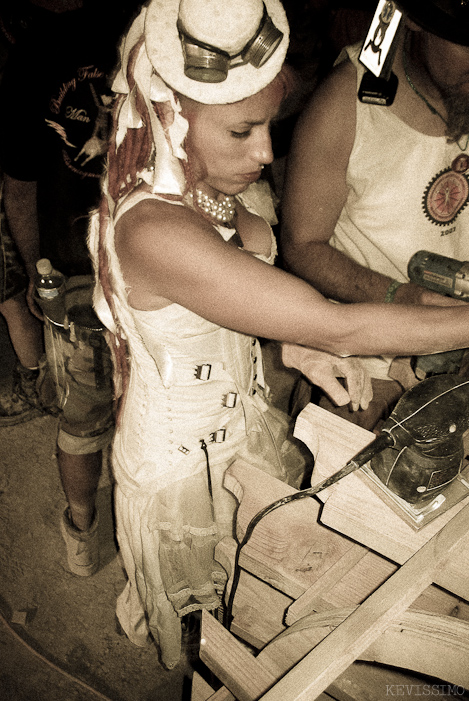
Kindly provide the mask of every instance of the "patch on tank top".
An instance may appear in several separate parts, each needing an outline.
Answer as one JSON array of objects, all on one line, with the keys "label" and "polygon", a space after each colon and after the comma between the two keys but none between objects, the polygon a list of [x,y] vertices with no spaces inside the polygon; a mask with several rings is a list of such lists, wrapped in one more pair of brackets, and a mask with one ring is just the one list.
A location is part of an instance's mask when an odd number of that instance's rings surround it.
[{"label": "patch on tank top", "polygon": [[469,181],[466,174],[452,167],[446,169],[435,176],[426,189],[423,198],[422,202],[425,214],[433,223],[442,226],[446,225],[454,221],[458,215],[467,205],[469,198]]}]

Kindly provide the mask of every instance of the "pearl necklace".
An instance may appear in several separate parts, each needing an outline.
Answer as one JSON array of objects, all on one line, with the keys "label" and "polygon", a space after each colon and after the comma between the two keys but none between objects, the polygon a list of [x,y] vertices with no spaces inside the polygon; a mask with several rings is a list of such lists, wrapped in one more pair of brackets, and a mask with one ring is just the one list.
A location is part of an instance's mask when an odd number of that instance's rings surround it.
[{"label": "pearl necklace", "polygon": [[[230,224],[234,219],[236,212],[235,206],[236,202],[235,197],[225,195],[222,199],[218,200],[209,196],[199,189],[196,189],[196,203],[199,208],[219,223],[224,224]],[[190,193],[190,198],[193,199],[192,193]]]}]

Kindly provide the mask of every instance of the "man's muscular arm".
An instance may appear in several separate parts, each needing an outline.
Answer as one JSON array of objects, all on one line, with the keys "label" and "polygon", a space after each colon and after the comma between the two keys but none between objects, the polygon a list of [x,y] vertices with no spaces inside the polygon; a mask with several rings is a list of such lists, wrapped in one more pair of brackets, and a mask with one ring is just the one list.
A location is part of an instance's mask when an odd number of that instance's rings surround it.
[{"label": "man's muscular arm", "polygon": [[[391,278],[364,267],[329,244],[348,193],[346,174],[355,136],[357,89],[357,78],[354,66],[348,60],[338,66],[316,92],[298,121],[289,155],[283,194],[281,247],[285,263],[289,270],[310,283],[325,296],[343,302],[384,302]],[[406,283],[397,289],[394,300],[399,303],[449,305],[455,302],[412,283]]]}]

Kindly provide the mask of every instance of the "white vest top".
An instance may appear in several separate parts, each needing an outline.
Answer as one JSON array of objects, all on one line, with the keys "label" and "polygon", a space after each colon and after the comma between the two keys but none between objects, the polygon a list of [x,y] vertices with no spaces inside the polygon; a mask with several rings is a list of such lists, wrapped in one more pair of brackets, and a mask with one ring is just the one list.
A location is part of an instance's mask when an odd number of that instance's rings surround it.
[{"label": "white vest top", "polygon": [[[128,302],[126,288],[114,246],[113,227],[108,227],[107,247],[113,284],[113,299],[122,332],[126,338],[131,359],[129,385],[125,399],[120,423],[116,428],[113,446],[113,468],[117,483],[125,495],[154,493],[174,482],[205,470],[205,456],[201,448],[202,439],[209,447],[210,463],[214,465],[232,460],[256,441],[256,450],[248,449],[251,461],[285,482],[287,476],[273,439],[274,429],[266,424],[275,420],[274,411],[264,399],[268,390],[264,380],[261,348],[256,338],[221,327],[174,303],[162,309],[147,311],[133,309]],[[239,197],[248,210],[262,215],[268,223],[275,223],[275,214],[266,183],[256,183]],[[101,285],[97,280],[94,297],[95,310],[105,325],[112,330],[114,325]],[[142,199],[160,198],[143,190],[129,195],[119,208],[115,220]],[[96,213],[91,222],[90,247],[95,264],[97,260],[99,222]],[[266,263],[273,264],[278,249],[271,229],[271,249],[269,255],[254,254]],[[233,236],[236,230],[215,226],[225,241]],[[269,451],[277,455],[276,461]]]},{"label": "white vest top", "polygon": [[[469,260],[469,182],[467,173],[454,171],[451,166],[457,157],[468,153],[465,137],[460,142],[467,149],[463,152],[457,144],[448,144],[445,138],[421,134],[403,122],[385,107],[361,103],[357,98],[356,107],[357,124],[355,139],[347,171],[348,196],[331,239],[331,244],[362,265],[403,282],[407,281],[407,263],[417,250],[427,250],[460,260]],[[386,378],[390,360],[381,358],[366,360],[371,376]],[[357,90],[364,70],[357,60],[361,45],[355,45],[345,50],[357,69]]]}]

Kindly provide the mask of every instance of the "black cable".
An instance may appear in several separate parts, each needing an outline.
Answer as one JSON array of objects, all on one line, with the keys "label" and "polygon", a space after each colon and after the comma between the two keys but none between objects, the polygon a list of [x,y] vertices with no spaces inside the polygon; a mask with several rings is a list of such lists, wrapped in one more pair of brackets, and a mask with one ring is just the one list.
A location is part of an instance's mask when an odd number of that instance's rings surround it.
[{"label": "black cable", "polygon": [[20,643],[32,654],[39,660],[47,665],[52,669],[62,675],[73,683],[78,685],[95,696],[103,701],[112,701],[109,697],[98,691],[77,677],[69,673],[61,667],[50,660],[39,652],[26,641],[22,636],[17,633],[0,610],[0,621],[14,638]]},{"label": "black cable", "polygon": [[263,508],[252,518],[247,527],[242,541],[238,544],[235,557],[233,579],[229,597],[223,620],[224,627],[229,630],[232,622],[232,611],[234,599],[240,576],[239,558],[242,549],[248,542],[256,525],[267,515],[282,506],[293,501],[313,496],[355,471],[368,462],[372,457],[386,448],[394,444],[394,439],[389,433],[383,432],[343,467],[338,471],[313,487],[299,491],[278,500]]},{"label": "black cable", "polygon": [[204,439],[200,439],[201,448],[205,454],[206,462],[207,480],[210,497],[213,502],[213,495],[211,477],[210,471],[210,467],[208,451],[206,443]]}]

